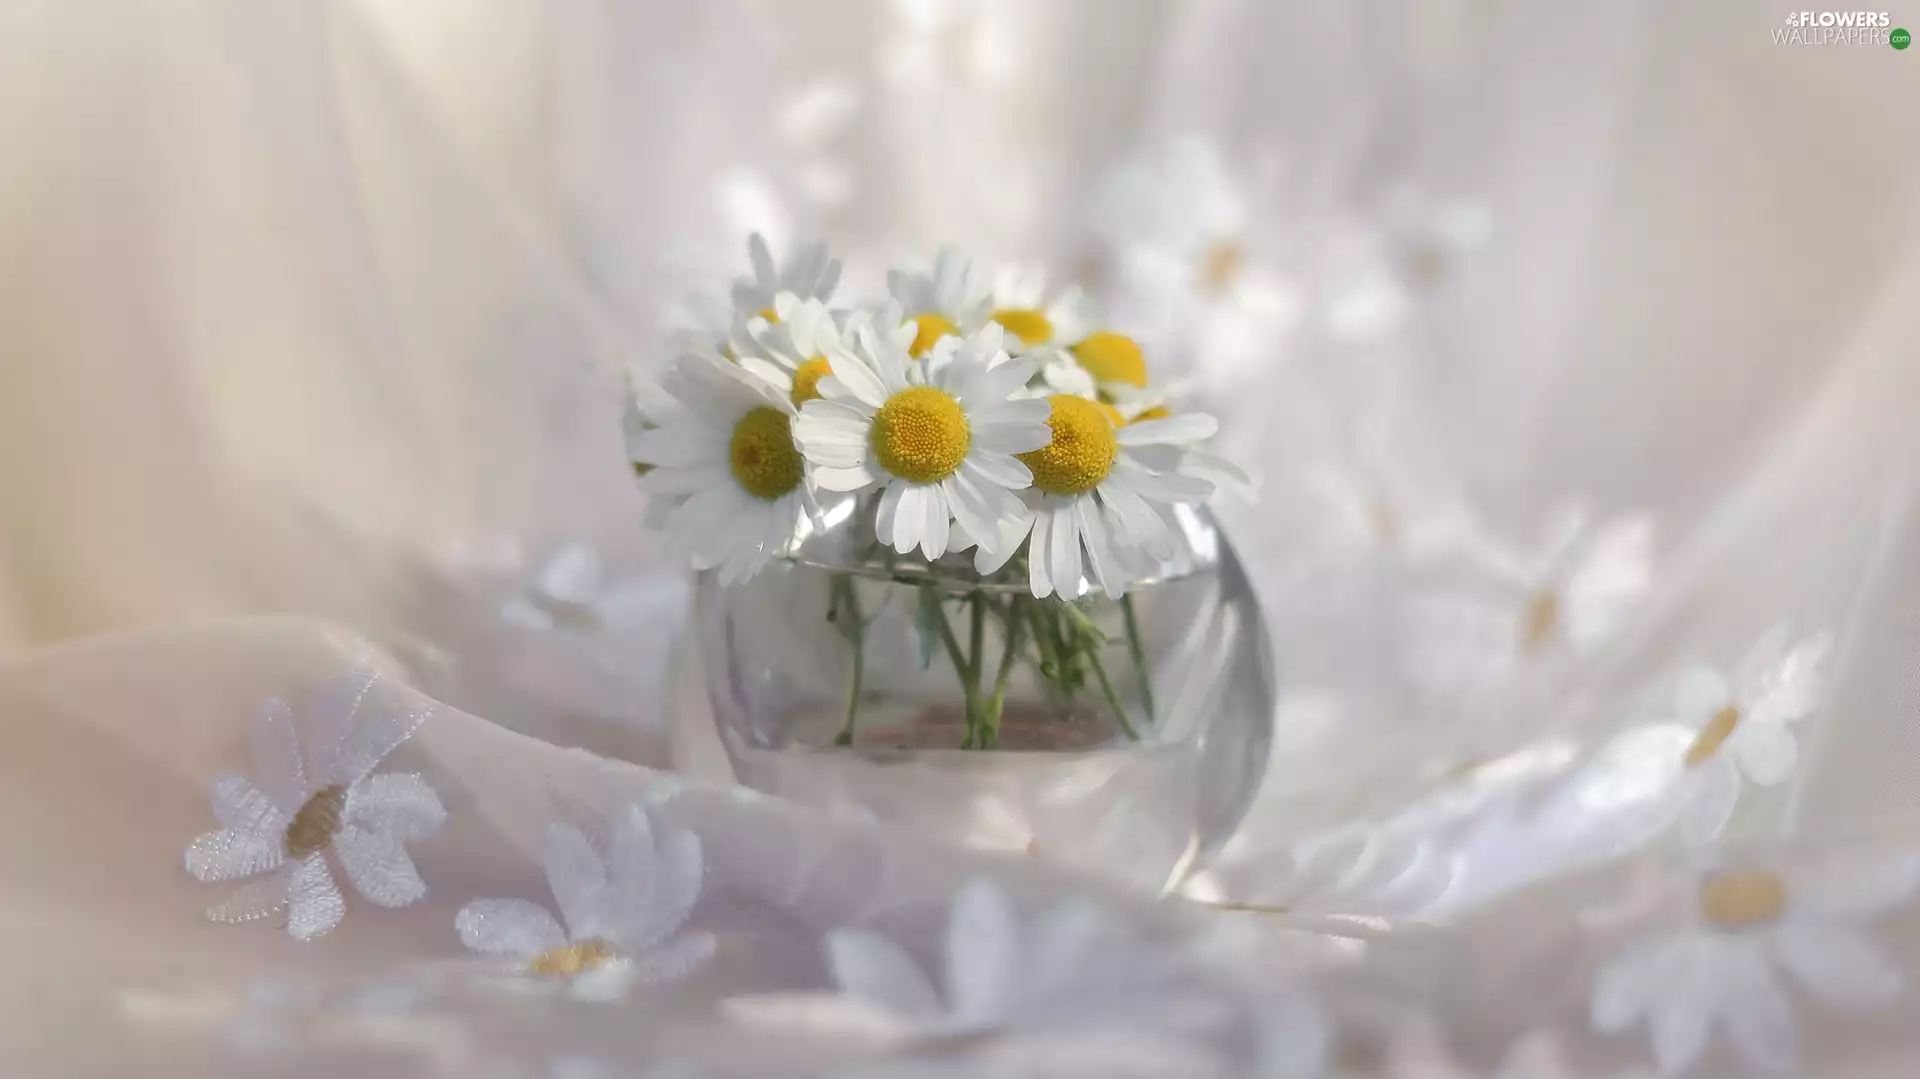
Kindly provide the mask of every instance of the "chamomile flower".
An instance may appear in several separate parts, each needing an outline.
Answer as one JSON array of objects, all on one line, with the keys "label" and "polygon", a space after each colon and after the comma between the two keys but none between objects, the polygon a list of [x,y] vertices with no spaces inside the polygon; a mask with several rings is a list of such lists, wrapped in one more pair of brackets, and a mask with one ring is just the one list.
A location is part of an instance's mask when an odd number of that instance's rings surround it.
[{"label": "chamomile flower", "polygon": [[723,584],[745,580],[790,545],[812,501],[811,488],[791,431],[794,406],[779,386],[718,357],[696,354],[681,358],[662,386],[677,401],[678,409],[655,428],[631,433],[628,450],[637,463],[650,466],[638,485],[654,496],[680,500],[667,514],[664,526],[670,547],[691,561],[695,569],[718,569]]},{"label": "chamomile flower", "polygon": [[1087,579],[1115,598],[1123,593],[1140,555],[1162,560],[1174,554],[1175,534],[1153,504],[1200,502],[1211,496],[1215,485],[1186,469],[1182,457],[1168,458],[1168,471],[1155,471],[1142,461],[1142,453],[1187,447],[1214,434],[1217,426],[1213,418],[1200,413],[1119,426],[1110,405],[1060,393],[1049,398],[1051,439],[1045,446],[1018,456],[1032,474],[1032,487],[1021,496],[1026,513],[1005,525],[997,535],[979,542],[975,568],[986,574],[1001,568],[1026,538],[1031,589],[1037,598],[1057,594],[1071,599],[1087,590]]},{"label": "chamomile flower", "polygon": [[884,486],[877,509],[876,536],[902,554],[919,547],[929,559],[938,559],[947,549],[951,521],[976,543],[995,535],[1022,511],[1012,491],[1028,487],[1034,477],[1015,455],[1045,447],[1049,437],[1046,403],[1011,398],[1032,377],[1033,363],[1005,356],[1002,329],[994,323],[965,338],[945,337],[917,364],[909,354],[917,329],[886,312],[876,325],[859,326],[855,351],[830,354],[831,376],[819,381],[820,398],[805,402],[793,431],[821,490],[849,492]]},{"label": "chamomile flower", "polygon": [[1615,1033],[1646,1024],[1654,1057],[1664,1075],[1685,1072],[1703,1056],[1717,1029],[1745,1062],[1776,1073],[1797,1071],[1799,1022],[1782,981],[1796,980],[1812,998],[1834,1009],[1859,1010],[1888,1004],[1903,991],[1899,963],[1871,934],[1867,923],[1911,902],[1920,882],[1920,862],[1909,856],[1850,851],[1813,866],[1720,865],[1681,875],[1661,906],[1662,922],[1651,934],[1628,945],[1597,970],[1590,998],[1590,1021],[1597,1031]]},{"label": "chamomile flower", "polygon": [[840,262],[829,257],[824,244],[818,243],[800,245],[776,268],[766,242],[757,232],[749,238],[749,256],[753,271],[752,277],[737,278],[731,291],[736,313],[752,314],[772,322],[777,316],[776,299],[782,293],[791,293],[803,300],[814,299],[823,301],[830,299],[839,279],[841,267]]},{"label": "chamomile flower", "polygon": [[1065,348],[1081,340],[1095,328],[1091,300],[1076,286],[1059,289],[1049,288],[1044,272],[1028,267],[1015,267],[1002,271],[996,279],[992,293],[993,305],[989,317],[1006,329],[1008,350],[1016,356]]},{"label": "chamomile flower", "polygon": [[952,247],[939,250],[929,273],[894,269],[888,273],[889,292],[916,331],[908,347],[911,356],[918,358],[928,353],[937,342],[948,336],[964,336],[982,328],[994,307],[994,298],[972,264]]},{"label": "chamomile flower", "polygon": [[760,350],[758,355],[743,355],[738,359],[742,367],[786,390],[795,407],[820,396],[818,384],[830,371],[827,355],[852,347],[851,325],[844,330],[832,311],[821,300],[802,299],[790,292],[777,295],[774,306],[777,319],[771,322],[755,319],[754,339]]}]

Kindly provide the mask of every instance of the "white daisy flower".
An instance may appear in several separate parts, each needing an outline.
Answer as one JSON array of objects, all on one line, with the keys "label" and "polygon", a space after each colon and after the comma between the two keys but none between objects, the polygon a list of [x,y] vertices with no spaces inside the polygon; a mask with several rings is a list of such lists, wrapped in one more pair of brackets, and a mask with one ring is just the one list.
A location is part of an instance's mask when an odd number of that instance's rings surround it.
[{"label": "white daisy flower", "polygon": [[654,429],[635,432],[629,440],[629,454],[651,468],[639,478],[639,486],[648,493],[680,500],[664,516],[669,548],[688,558],[697,570],[718,569],[723,585],[745,580],[792,544],[812,504],[812,488],[791,430],[794,408],[787,391],[716,356],[691,355],[682,359],[669,374],[664,387],[677,402],[677,411]]},{"label": "white daisy flower", "polygon": [[382,907],[404,907],[420,899],[427,890],[403,844],[430,836],[446,819],[442,802],[419,774],[372,774],[381,761],[419,728],[429,713],[425,707],[404,709],[370,698],[378,675],[362,671],[328,686],[309,713],[304,752],[291,710],[280,700],[269,701],[253,718],[252,751],[258,784],[238,775],[219,776],[211,785],[213,812],[223,827],[195,838],[184,853],[187,872],[204,883],[257,877],[205,912],[209,920],[234,923],[258,919],[287,908],[289,934],[304,941],[327,933],[343,919],[346,906],[324,856],[331,848],[357,893]]},{"label": "white daisy flower", "polygon": [[1920,881],[1920,858],[1899,856],[1836,858],[1815,870],[1718,867],[1684,877],[1674,899],[1679,909],[1669,930],[1629,946],[1597,971],[1590,999],[1590,1019],[1595,1030],[1619,1033],[1643,1022],[1648,1026],[1655,1060],[1667,1075],[1687,1069],[1703,1055],[1716,1026],[1749,1064],[1777,1071],[1792,1071],[1798,1062],[1798,1028],[1791,1000],[1781,985],[1780,971],[1789,975],[1815,998],[1834,1008],[1854,1010],[1888,1003],[1900,993],[1903,979],[1898,963],[1882,951],[1860,923],[1911,900]]},{"label": "white daisy flower", "polygon": [[790,293],[802,300],[810,299],[824,301],[830,299],[839,280],[841,264],[829,256],[824,243],[800,244],[777,269],[765,241],[758,232],[749,237],[748,251],[753,272],[751,277],[741,277],[733,284],[732,297],[736,314],[755,315],[770,322],[777,319],[776,299],[782,293]]},{"label": "white daisy flower", "polygon": [[1760,786],[1774,786],[1788,779],[1797,763],[1798,747],[1793,725],[1813,712],[1824,695],[1831,639],[1824,634],[1789,645],[1789,632],[1783,626],[1768,633],[1749,650],[1730,676],[1703,665],[1683,673],[1675,689],[1672,721],[1694,734],[1680,761],[1690,775],[1683,781],[1687,808],[1682,822],[1690,838],[1704,841],[1719,835],[1731,818],[1744,780]]},{"label": "white daisy flower", "polygon": [[897,269],[888,272],[888,290],[916,331],[907,346],[911,356],[918,358],[927,354],[937,342],[948,336],[970,335],[985,325],[994,305],[992,293],[973,265],[955,249],[946,247],[939,250],[929,273]]},{"label": "white daisy flower", "polygon": [[1653,524],[1644,514],[1623,515],[1593,528],[1583,507],[1565,504],[1551,518],[1544,543],[1530,552],[1492,545],[1470,533],[1450,540],[1479,562],[1487,576],[1485,594],[1441,596],[1416,602],[1410,626],[1408,668],[1437,691],[1486,690],[1512,677],[1525,665],[1568,650],[1584,654],[1609,637],[1652,585]]},{"label": "white daisy flower", "polygon": [[998,535],[977,544],[976,569],[983,574],[996,571],[1012,557],[1023,539],[1027,540],[1029,578],[1034,596],[1076,597],[1094,586],[1117,598],[1136,574],[1141,554],[1157,560],[1171,557],[1176,549],[1175,534],[1154,505],[1201,502],[1213,494],[1214,484],[1190,472],[1183,458],[1166,457],[1170,470],[1154,471],[1141,455],[1185,447],[1214,435],[1217,425],[1211,416],[1193,414],[1117,426],[1111,406],[1063,394],[1048,398],[1050,439],[1044,447],[1018,455],[1032,475],[1032,487],[1020,494],[1025,513],[1004,521]]},{"label": "white daisy flower", "polygon": [[560,911],[558,920],[544,907],[524,899],[480,899],[465,905],[454,920],[461,940],[471,951],[511,960],[516,974],[558,980],[569,997],[600,1001],[622,998],[634,985],[681,977],[706,961],[714,952],[715,940],[708,932],[681,932],[699,897],[703,868],[699,837],[682,829],[655,832],[644,809],[635,803],[619,813],[609,835],[604,859],[580,830],[556,823],[547,830],[544,854],[547,881]]},{"label": "white daisy flower", "polygon": [[825,304],[817,300],[803,300],[790,293],[782,293],[775,299],[776,322],[755,321],[754,339],[761,354],[741,354],[740,365],[786,391],[794,407],[820,396],[818,383],[830,373],[828,355],[852,349],[855,329],[867,319],[864,313],[853,316],[844,328]]},{"label": "white daisy flower", "polygon": [[989,317],[1006,329],[1008,350],[1015,355],[1058,351],[1083,339],[1095,328],[1092,301],[1076,285],[1057,290],[1049,288],[1045,272],[1032,267],[1009,267],[998,275],[991,293],[993,304]]},{"label": "white daisy flower", "polygon": [[1031,361],[1009,359],[1002,349],[1003,331],[994,323],[963,339],[947,336],[918,364],[907,353],[914,326],[909,322],[890,333],[870,325],[858,327],[858,349],[829,356],[832,375],[818,383],[822,398],[805,402],[793,431],[821,490],[849,492],[882,486],[876,521],[878,538],[903,554],[918,547],[932,560],[947,550],[951,521],[973,540],[995,535],[1020,514],[1020,501],[1009,492],[1028,487],[1034,477],[1015,455],[1046,445],[1049,435],[1045,402],[1011,399],[1034,372]]}]

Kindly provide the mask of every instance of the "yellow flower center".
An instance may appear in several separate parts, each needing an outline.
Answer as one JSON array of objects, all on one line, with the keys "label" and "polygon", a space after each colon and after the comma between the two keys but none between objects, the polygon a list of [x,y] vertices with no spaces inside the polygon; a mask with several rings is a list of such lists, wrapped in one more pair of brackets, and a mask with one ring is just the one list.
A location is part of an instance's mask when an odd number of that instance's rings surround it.
[{"label": "yellow flower center", "polygon": [[1546,644],[1557,630],[1560,619],[1560,602],[1556,593],[1551,588],[1542,588],[1529,597],[1521,613],[1521,650],[1530,654]]},{"label": "yellow flower center", "polygon": [[598,938],[591,938],[551,949],[536,956],[528,962],[528,973],[544,976],[573,976],[603,965],[617,958],[617,954],[611,944]]},{"label": "yellow flower center", "polygon": [[1133,422],[1139,422],[1157,419],[1170,418],[1170,410],[1162,406],[1155,406],[1144,410],[1136,416]]},{"label": "yellow flower center", "polygon": [[1075,358],[1097,381],[1121,383],[1144,389],[1147,382],[1147,369],[1142,352],[1133,340],[1123,335],[1100,330],[1071,348]]},{"label": "yellow flower center", "polygon": [[771,307],[763,308],[758,312],[758,316],[770,323],[778,324],[780,320],[775,309]]},{"label": "yellow flower center", "polygon": [[1715,873],[1702,882],[1698,897],[1699,909],[1703,917],[1714,925],[1730,929],[1748,928],[1774,921],[1784,911],[1788,897],[1785,883],[1775,874],[1762,870],[1740,870]]},{"label": "yellow flower center", "polygon": [[318,790],[300,807],[287,827],[284,843],[287,856],[291,859],[303,859],[326,848],[340,827],[346,796],[346,787],[334,785]]},{"label": "yellow flower center", "polygon": [[818,356],[808,360],[797,368],[794,374],[790,400],[797,406],[808,400],[822,397],[817,385],[820,379],[832,373],[826,357]]},{"label": "yellow flower center", "polygon": [[1203,290],[1215,294],[1224,293],[1238,278],[1245,263],[1246,255],[1244,248],[1234,241],[1223,239],[1211,244],[1200,258],[1197,276]]},{"label": "yellow flower center", "polygon": [[971,446],[971,435],[965,414],[956,400],[937,388],[916,385],[893,395],[876,413],[872,427],[872,446],[882,466],[891,474],[918,483],[932,483],[946,478],[958,469]]},{"label": "yellow flower center", "polygon": [[917,334],[908,352],[914,357],[922,357],[944,336],[957,334],[958,330],[954,323],[939,313],[929,312],[913,316],[911,320],[916,326]]},{"label": "yellow flower center", "polygon": [[731,472],[740,486],[754,496],[770,501],[783,497],[800,484],[803,469],[802,458],[794,445],[788,415],[772,407],[760,407],[749,412],[735,425],[730,442]]},{"label": "yellow flower center", "polygon": [[1729,705],[1718,710],[1702,728],[1685,753],[1683,760],[1686,767],[1695,768],[1712,758],[1734,732],[1743,717],[1737,706]]},{"label": "yellow flower center", "polygon": [[1052,409],[1049,420],[1052,436],[1050,444],[1044,448],[1017,455],[1032,472],[1034,486],[1049,493],[1065,495],[1079,494],[1094,489],[1107,477],[1118,455],[1118,446],[1113,426],[1101,404],[1063,393],[1049,398]]},{"label": "yellow flower center", "polygon": [[1043,312],[1030,308],[1008,308],[995,311],[991,317],[1006,330],[1020,338],[1025,345],[1030,346],[1041,344],[1051,339],[1053,332],[1051,322]]}]

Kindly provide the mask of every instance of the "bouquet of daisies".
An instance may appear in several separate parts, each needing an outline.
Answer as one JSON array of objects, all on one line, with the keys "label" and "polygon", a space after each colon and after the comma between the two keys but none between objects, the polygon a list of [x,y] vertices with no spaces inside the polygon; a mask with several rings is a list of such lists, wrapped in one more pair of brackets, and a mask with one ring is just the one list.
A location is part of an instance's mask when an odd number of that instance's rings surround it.
[{"label": "bouquet of daisies", "polygon": [[[688,344],[657,387],[637,392],[628,415],[627,449],[670,547],[727,586],[747,580],[774,558],[789,556],[829,518],[856,517],[866,557],[891,580],[919,586],[922,633],[954,665],[965,700],[965,749],[995,745],[1010,672],[1023,661],[1041,674],[1049,693],[1064,701],[1097,689],[1130,739],[1139,737],[1101,658],[1110,637],[1087,612],[1085,597],[1096,590],[1119,602],[1149,723],[1153,708],[1128,586],[1153,575],[1175,548],[1171,507],[1205,502],[1220,480],[1245,482],[1244,473],[1196,448],[1217,429],[1213,417],[1174,409],[1168,393],[1151,387],[1143,352],[1130,338],[1095,326],[1077,289],[1050,295],[1042,282],[1012,279],[989,283],[952,250],[941,251],[929,272],[893,271],[886,302],[864,307],[831,307],[840,267],[819,245],[802,247],[778,267],[757,235],[748,243],[753,275],[734,282],[728,318]],[[825,618],[854,644],[854,670],[840,742],[851,742],[858,707],[860,639],[866,625],[851,572],[834,576]],[[984,685],[986,624],[994,624],[1002,653],[993,685]],[[964,606],[965,640],[948,619],[946,606]]]}]

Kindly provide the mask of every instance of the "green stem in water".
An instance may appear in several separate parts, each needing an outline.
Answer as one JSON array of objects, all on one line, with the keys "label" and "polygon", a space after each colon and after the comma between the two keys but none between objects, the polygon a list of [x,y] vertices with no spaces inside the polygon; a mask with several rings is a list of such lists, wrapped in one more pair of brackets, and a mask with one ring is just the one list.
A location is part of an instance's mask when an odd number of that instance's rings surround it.
[{"label": "green stem in water", "polygon": [[1136,742],[1140,740],[1140,735],[1130,720],[1098,655],[1098,644],[1086,648],[1083,654],[1088,657],[1104,695],[1128,740]]},{"label": "green stem in water", "polygon": [[992,696],[988,704],[985,717],[985,742],[988,747],[997,744],[1006,694],[1021,642],[1021,638],[1025,623],[1022,610],[1024,597],[1016,595],[1010,602],[1007,612],[1003,620],[1006,636]]},{"label": "green stem in water", "polygon": [[926,586],[939,615],[934,619],[942,642],[959,679],[963,690],[967,727],[967,733],[961,748],[972,748],[974,720],[976,714],[977,672],[973,671],[945,615],[944,609],[938,607],[938,600],[930,586]]},{"label": "green stem in water", "polygon": [[968,686],[967,696],[969,740],[974,748],[984,748],[985,732],[980,706],[979,680],[983,671],[985,600],[983,594],[977,591],[969,595],[970,616]]},{"label": "green stem in water", "polygon": [[841,574],[835,581],[835,595],[830,619],[836,615],[846,620],[841,629],[851,649],[848,673],[843,726],[836,737],[834,745],[849,746],[853,743],[855,723],[861,695],[864,670],[864,636],[866,625],[861,613],[856,592],[851,578]]},{"label": "green stem in water", "polygon": [[1156,711],[1151,684],[1151,672],[1147,664],[1132,595],[1122,596],[1121,602],[1130,657],[1137,677],[1145,718],[1148,724],[1154,724]]}]

